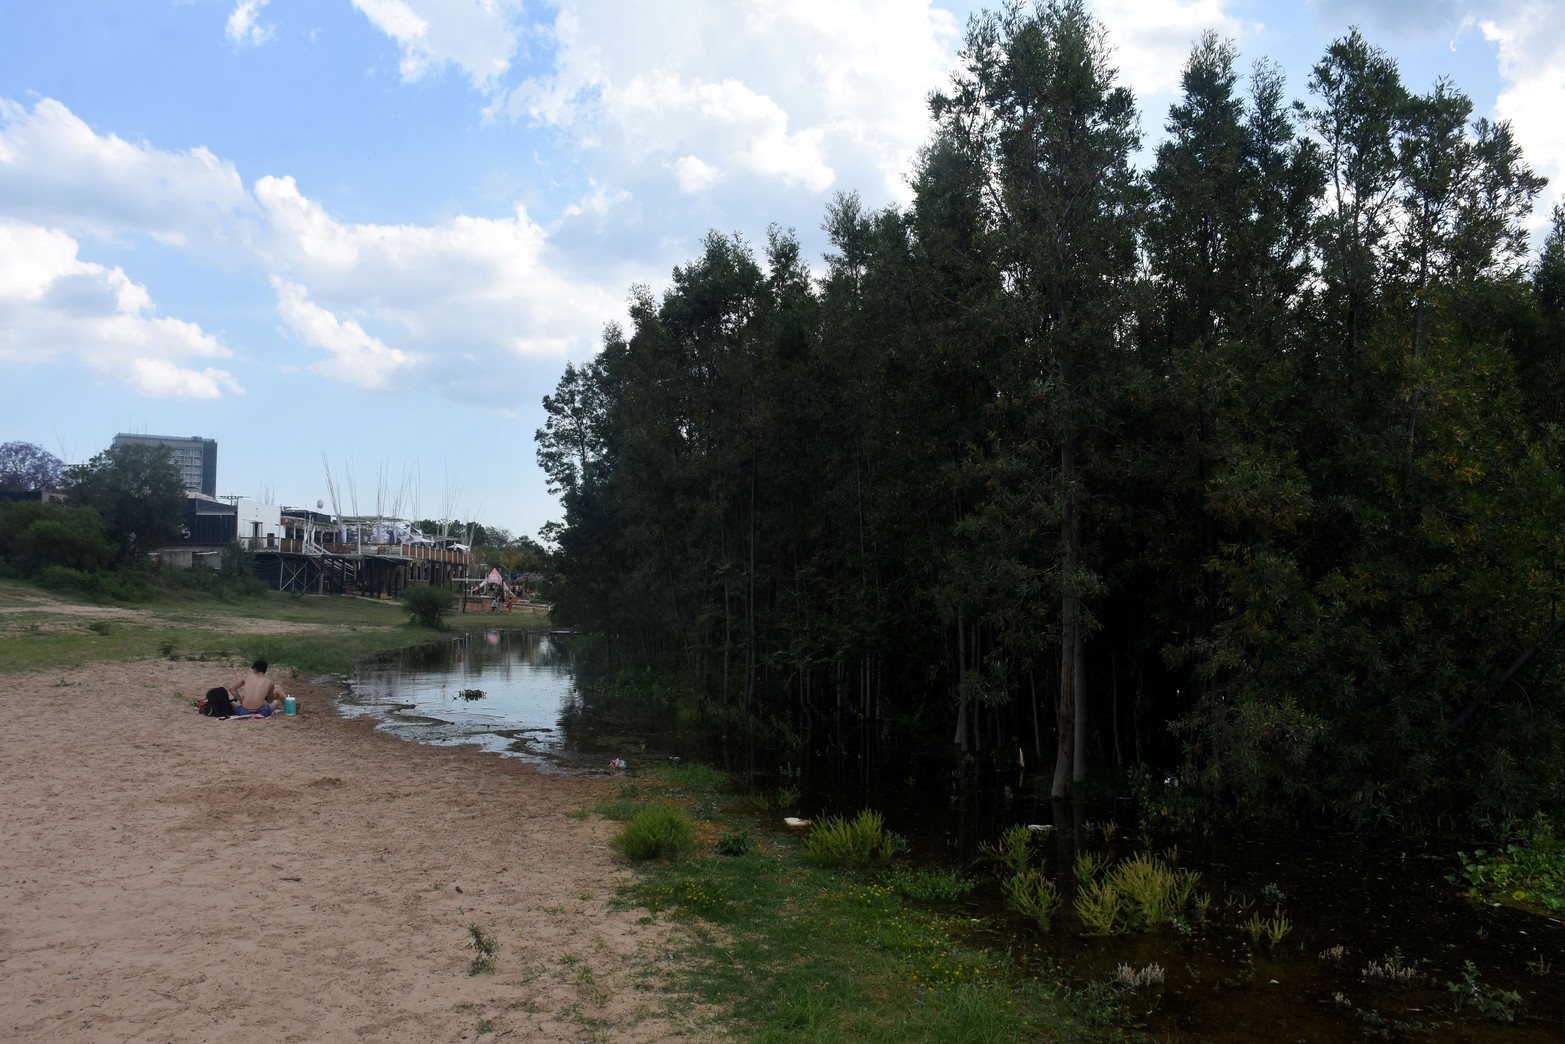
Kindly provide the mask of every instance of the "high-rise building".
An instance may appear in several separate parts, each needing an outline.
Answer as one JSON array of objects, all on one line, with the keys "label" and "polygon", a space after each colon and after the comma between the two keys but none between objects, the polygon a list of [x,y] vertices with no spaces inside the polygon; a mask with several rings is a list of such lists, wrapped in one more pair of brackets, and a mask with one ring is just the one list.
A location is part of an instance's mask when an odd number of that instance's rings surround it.
[{"label": "high-rise building", "polygon": [[200,437],[173,437],[120,433],[112,441],[113,445],[134,444],[161,446],[169,449],[187,490],[202,493],[209,497],[215,497],[217,465],[217,441]]}]

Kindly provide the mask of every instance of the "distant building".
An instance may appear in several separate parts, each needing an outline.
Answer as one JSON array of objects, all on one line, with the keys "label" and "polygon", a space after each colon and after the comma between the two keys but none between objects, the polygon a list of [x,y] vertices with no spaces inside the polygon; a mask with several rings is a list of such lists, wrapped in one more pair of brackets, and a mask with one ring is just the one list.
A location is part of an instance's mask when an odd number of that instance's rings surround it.
[{"label": "distant building", "polygon": [[217,466],[217,441],[196,436],[178,437],[143,435],[122,433],[115,435],[112,445],[133,444],[160,446],[169,449],[180,472],[185,488],[189,491],[215,497]]}]

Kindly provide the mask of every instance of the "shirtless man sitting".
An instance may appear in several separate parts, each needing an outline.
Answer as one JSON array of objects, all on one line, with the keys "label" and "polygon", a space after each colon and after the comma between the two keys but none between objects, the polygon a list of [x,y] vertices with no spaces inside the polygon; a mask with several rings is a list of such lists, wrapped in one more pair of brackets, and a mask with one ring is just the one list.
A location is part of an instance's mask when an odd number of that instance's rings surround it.
[{"label": "shirtless man sitting", "polygon": [[264,660],[257,660],[252,666],[251,671],[230,687],[235,699],[235,716],[257,715],[267,717],[283,709],[285,695],[280,687],[265,675],[269,664]]}]

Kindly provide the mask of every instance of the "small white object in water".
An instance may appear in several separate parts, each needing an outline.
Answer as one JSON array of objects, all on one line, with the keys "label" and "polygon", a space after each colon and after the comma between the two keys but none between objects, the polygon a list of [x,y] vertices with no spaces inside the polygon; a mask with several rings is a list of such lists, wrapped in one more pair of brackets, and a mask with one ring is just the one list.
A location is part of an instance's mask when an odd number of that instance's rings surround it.
[{"label": "small white object in water", "polygon": [[794,817],[784,817],[783,822],[788,826],[792,828],[800,828],[812,825],[812,820]]},{"label": "small white object in water", "polygon": [[612,769],[624,769],[628,767],[626,761],[621,758],[613,758],[609,764]]},{"label": "small white object in water", "polygon": [[1028,824],[1027,829],[1033,832],[1050,832],[1056,829],[1053,824]]}]

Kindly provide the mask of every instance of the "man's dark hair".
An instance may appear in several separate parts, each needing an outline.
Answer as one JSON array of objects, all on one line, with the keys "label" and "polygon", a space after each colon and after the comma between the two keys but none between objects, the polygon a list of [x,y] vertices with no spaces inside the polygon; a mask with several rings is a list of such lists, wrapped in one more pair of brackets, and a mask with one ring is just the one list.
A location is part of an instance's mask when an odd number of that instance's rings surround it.
[{"label": "man's dark hair", "polygon": [[258,673],[265,673],[268,668],[268,663],[263,659],[259,659],[252,664],[252,669]]}]

